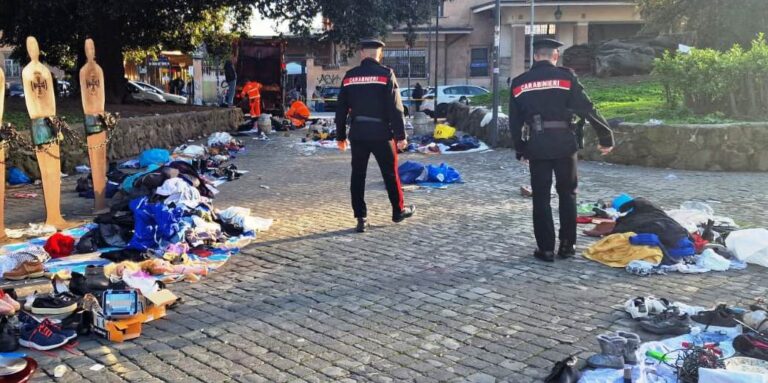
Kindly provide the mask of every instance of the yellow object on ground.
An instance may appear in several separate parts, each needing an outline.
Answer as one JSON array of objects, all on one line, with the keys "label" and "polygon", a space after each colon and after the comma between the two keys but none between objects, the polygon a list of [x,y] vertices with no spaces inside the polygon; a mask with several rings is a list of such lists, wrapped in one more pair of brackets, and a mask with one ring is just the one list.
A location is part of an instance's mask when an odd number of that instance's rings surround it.
[{"label": "yellow object on ground", "polygon": [[450,126],[446,124],[437,124],[434,131],[434,139],[448,139],[454,137],[456,130],[455,128]]},{"label": "yellow object on ground", "polygon": [[613,267],[626,267],[631,261],[640,260],[656,264],[660,263],[663,257],[661,249],[657,247],[641,246],[630,245],[629,238],[635,236],[635,233],[629,232],[610,235],[595,243],[586,250],[583,255],[584,257],[604,264]]}]

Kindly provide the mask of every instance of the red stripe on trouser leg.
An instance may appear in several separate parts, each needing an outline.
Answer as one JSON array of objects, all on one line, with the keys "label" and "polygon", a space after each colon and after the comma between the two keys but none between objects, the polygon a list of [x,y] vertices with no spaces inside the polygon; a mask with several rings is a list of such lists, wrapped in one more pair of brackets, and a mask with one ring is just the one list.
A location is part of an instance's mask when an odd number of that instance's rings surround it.
[{"label": "red stripe on trouser leg", "polygon": [[392,147],[394,159],[394,171],[397,188],[398,194],[399,204],[399,208],[401,212],[404,208],[404,197],[398,170],[398,152],[396,140],[392,140]]}]

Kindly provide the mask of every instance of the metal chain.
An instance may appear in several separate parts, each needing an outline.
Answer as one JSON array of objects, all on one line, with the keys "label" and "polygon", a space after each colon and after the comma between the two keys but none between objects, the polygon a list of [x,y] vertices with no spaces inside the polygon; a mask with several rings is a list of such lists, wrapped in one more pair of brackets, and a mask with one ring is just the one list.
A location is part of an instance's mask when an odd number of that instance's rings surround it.
[{"label": "metal chain", "polygon": [[97,150],[103,148],[109,144],[113,137],[113,132],[115,128],[120,117],[118,113],[103,112],[105,113],[99,115],[99,119],[101,124],[107,129],[107,139],[102,143],[98,144],[94,146],[87,146],[87,140],[85,145],[88,150]]},{"label": "metal chain", "polygon": [[53,117],[45,117],[46,122],[52,130],[52,136],[54,137],[52,141],[48,143],[40,145],[33,150],[37,151],[41,151],[56,159],[61,159],[61,156],[55,156],[47,150],[51,145],[59,145],[62,143],[71,143],[77,146],[77,142],[83,142],[82,138],[70,127],[62,117],[53,116]]}]

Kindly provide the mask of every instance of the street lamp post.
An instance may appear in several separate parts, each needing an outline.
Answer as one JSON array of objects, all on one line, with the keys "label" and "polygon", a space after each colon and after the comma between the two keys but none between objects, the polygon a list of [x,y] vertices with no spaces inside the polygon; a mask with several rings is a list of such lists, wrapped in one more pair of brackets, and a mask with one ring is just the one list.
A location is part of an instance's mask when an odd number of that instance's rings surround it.
[{"label": "street lamp post", "polygon": [[535,36],[535,26],[534,22],[535,18],[535,0],[531,0],[531,6],[530,11],[531,15],[530,26],[530,43],[529,50],[530,54],[529,63],[529,67],[533,67],[533,44]]},{"label": "street lamp post", "polygon": [[435,45],[434,86],[434,110],[433,119],[435,124],[437,124],[438,96],[439,95],[438,88],[438,67],[439,59],[438,61],[439,49],[439,26],[440,10],[441,0],[436,0],[435,37]]},{"label": "street lamp post", "polygon": [[500,43],[500,18],[501,20],[500,0],[495,0],[495,19],[494,40],[492,85],[493,99],[492,119],[491,140],[491,144],[495,146],[498,142],[498,120],[499,98],[499,76],[500,72],[499,65]]}]

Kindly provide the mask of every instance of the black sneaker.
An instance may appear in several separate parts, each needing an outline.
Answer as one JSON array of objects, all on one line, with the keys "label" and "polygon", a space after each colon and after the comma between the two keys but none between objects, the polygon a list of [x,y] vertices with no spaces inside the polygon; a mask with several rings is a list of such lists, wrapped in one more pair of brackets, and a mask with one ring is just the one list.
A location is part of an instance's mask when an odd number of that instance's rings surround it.
[{"label": "black sneaker", "polygon": [[724,304],[720,304],[713,310],[703,311],[691,317],[693,321],[707,326],[728,327],[736,327],[738,324],[735,319],[737,318],[736,314]]},{"label": "black sneaker", "polygon": [[368,227],[369,226],[366,218],[358,218],[357,220],[357,224],[355,230],[356,232],[360,233],[364,233]]},{"label": "black sneaker", "polygon": [[555,258],[555,255],[553,251],[542,251],[537,249],[534,253],[534,257],[540,260],[547,262],[554,262]]},{"label": "black sneaker", "polygon": [[32,302],[30,311],[34,314],[41,315],[45,315],[68,314],[74,312],[77,308],[77,297],[69,293],[60,293],[62,294],[36,296],[33,302]]},{"label": "black sneaker", "polygon": [[557,253],[558,256],[563,259],[571,258],[575,256],[576,254],[575,245],[567,241],[561,241],[559,249]]},{"label": "black sneaker", "polygon": [[688,317],[686,313],[681,315],[677,309],[670,309],[647,320],[639,322],[639,324],[642,329],[650,333],[661,335],[682,335],[690,333],[690,327],[688,324]]},{"label": "black sneaker", "polygon": [[415,214],[416,208],[414,205],[410,205],[402,210],[401,212],[393,214],[392,220],[396,223],[400,223],[406,219],[411,217]]}]

